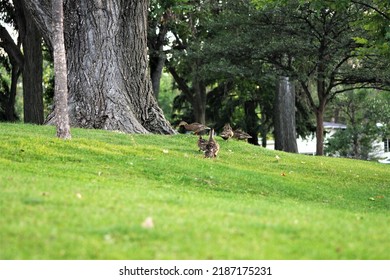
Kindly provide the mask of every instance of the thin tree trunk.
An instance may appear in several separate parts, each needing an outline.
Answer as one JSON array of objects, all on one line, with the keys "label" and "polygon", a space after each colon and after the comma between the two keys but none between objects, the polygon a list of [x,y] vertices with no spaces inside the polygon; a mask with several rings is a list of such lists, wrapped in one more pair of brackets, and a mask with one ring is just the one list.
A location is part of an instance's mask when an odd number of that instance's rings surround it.
[{"label": "thin tree trunk", "polygon": [[9,92],[9,94],[6,106],[5,111],[6,120],[12,122],[17,121],[18,117],[15,111],[15,105],[17,90],[17,85],[19,77],[21,73],[20,69],[16,62],[12,63],[10,64],[12,64],[11,77],[11,86]]},{"label": "thin tree trunk", "polygon": [[53,28],[53,51],[54,59],[55,81],[55,111],[56,115],[57,137],[64,139],[70,139],[71,137],[69,124],[67,99],[68,95],[67,82],[67,67],[64,40],[63,17],[64,19],[63,6],[63,0],[52,0]]},{"label": "thin tree trunk", "polygon": [[253,137],[248,139],[248,143],[255,145],[259,145],[258,140],[258,122],[259,120],[256,113],[257,102],[253,100],[249,100],[244,103],[245,113],[245,121],[247,128],[247,132]]},{"label": "thin tree trunk", "polygon": [[322,107],[320,106],[316,111],[316,154],[317,156],[321,156],[324,155],[324,126],[323,121],[324,111]]},{"label": "thin tree trunk", "polygon": [[[165,56],[161,51],[160,56],[156,57],[153,58],[153,62],[151,58],[151,70],[150,68],[151,73],[151,77],[153,92],[156,100],[158,100],[160,89],[160,83],[163,70],[165,63]],[[162,47],[161,50],[162,52]]]},{"label": "thin tree trunk", "polygon": [[262,141],[261,146],[265,148],[267,147],[267,138],[268,128],[266,124],[266,117],[265,112],[262,111],[261,114],[261,123],[260,132]]}]

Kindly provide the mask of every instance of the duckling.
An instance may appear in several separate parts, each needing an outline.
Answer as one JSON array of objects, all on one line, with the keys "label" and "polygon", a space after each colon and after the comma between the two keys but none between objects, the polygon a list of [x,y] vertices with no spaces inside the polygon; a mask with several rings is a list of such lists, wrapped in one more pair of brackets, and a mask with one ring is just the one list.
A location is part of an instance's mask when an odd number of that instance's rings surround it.
[{"label": "duckling", "polygon": [[193,133],[197,135],[198,133],[210,128],[202,124],[194,122],[195,123],[188,124],[187,122],[183,121],[182,121],[179,123],[179,127],[182,126],[188,131],[192,131]]},{"label": "duckling", "polygon": [[219,144],[215,141],[214,136],[214,129],[210,129],[209,138],[209,140],[206,146],[205,153],[205,157],[208,158],[212,158],[216,157],[219,151]]},{"label": "duckling", "polygon": [[206,151],[206,147],[208,143],[208,141],[207,140],[202,138],[202,136],[199,136],[199,138],[197,144],[199,148],[199,151],[203,151],[204,153]]},{"label": "duckling", "polygon": [[229,123],[228,123],[224,125],[222,133],[220,135],[224,140],[228,140],[229,138],[233,137],[234,133]]},{"label": "duckling", "polygon": [[238,140],[246,140],[250,138],[252,138],[252,136],[251,136],[247,133],[239,129],[235,130],[234,133],[233,138],[236,138]]}]

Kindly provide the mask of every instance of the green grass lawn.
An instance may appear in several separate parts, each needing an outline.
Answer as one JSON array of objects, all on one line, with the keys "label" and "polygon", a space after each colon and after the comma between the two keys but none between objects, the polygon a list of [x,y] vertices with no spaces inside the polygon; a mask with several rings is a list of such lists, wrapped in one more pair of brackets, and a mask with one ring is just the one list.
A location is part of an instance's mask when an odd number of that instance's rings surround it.
[{"label": "green grass lawn", "polygon": [[[72,129],[72,141],[63,141],[55,138],[55,127],[0,123],[0,259],[390,259],[390,166],[377,163],[322,157],[313,157],[272,151],[235,141],[224,142],[217,136],[221,148],[218,159],[205,159],[197,148],[195,135],[162,136],[158,135],[129,135],[108,131]],[[154,226],[149,229],[142,224],[148,217],[152,218]]]}]

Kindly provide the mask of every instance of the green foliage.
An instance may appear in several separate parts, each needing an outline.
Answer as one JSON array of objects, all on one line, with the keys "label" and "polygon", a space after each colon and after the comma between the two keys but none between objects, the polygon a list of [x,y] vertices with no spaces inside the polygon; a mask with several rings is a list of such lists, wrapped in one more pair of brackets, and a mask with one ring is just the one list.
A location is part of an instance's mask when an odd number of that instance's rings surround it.
[{"label": "green foliage", "polygon": [[375,141],[380,141],[387,136],[389,132],[388,125],[390,122],[390,92],[380,92],[376,91],[360,90],[341,94],[334,100],[332,106],[334,111],[340,112],[338,118],[347,125],[347,130],[338,131],[327,143],[326,152],[335,155],[354,158],[367,159],[370,157],[370,153],[375,150]]},{"label": "green foliage", "polygon": [[10,66],[7,58],[6,58],[2,56],[0,58],[1,62],[0,71],[0,121],[2,121],[6,119],[5,112],[10,93],[10,85],[11,83],[10,78],[8,73],[8,69]]},{"label": "green foliage", "polygon": [[161,78],[160,91],[159,98],[158,102],[160,107],[163,111],[165,116],[168,121],[172,122],[173,110],[173,103],[175,98],[178,94],[177,88],[176,90],[175,88],[174,90],[172,77],[168,74],[164,72],[163,73]]},{"label": "green foliage", "polygon": [[[235,141],[224,142],[217,136],[221,149],[218,159],[205,159],[197,150],[197,137],[190,135],[129,135],[106,131],[73,129],[71,142],[55,139],[55,128],[50,126],[0,124],[0,228],[0,259],[387,259],[390,241],[387,231],[390,221],[389,210],[388,166],[377,163],[320,157],[311,157],[272,151]],[[152,217],[154,224],[153,229],[141,226],[147,217]]]},{"label": "green foliage", "polygon": [[54,70],[53,58],[52,55],[45,44],[43,46],[43,75],[42,79],[43,83],[43,87],[44,109],[44,113],[46,117],[52,111],[52,107],[54,103],[54,89],[55,85]]}]

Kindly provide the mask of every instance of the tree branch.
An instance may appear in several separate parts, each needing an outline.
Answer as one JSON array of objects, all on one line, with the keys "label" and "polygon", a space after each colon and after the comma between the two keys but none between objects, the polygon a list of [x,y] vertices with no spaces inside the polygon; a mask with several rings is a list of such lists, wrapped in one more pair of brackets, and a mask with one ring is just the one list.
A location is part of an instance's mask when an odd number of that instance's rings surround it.
[{"label": "tree branch", "polygon": [[315,103],[310,91],[308,87],[304,81],[299,81],[309,101],[309,103],[313,110],[317,110],[318,108]]},{"label": "tree branch", "polygon": [[193,95],[191,90],[188,86],[184,79],[180,77],[176,70],[173,66],[167,65],[167,68],[173,77],[179,88],[185,95],[189,100],[193,100]]},{"label": "tree branch", "polygon": [[21,53],[20,49],[13,40],[12,38],[4,26],[0,24],[0,48],[1,46],[13,60],[17,63],[20,68],[23,68],[24,62],[23,54]]},{"label": "tree branch", "polygon": [[385,13],[381,11],[377,8],[369,4],[354,0],[351,1],[351,2],[356,4],[361,5],[370,9],[372,9],[377,12],[377,13],[385,18],[385,19],[390,20],[390,17]]}]

